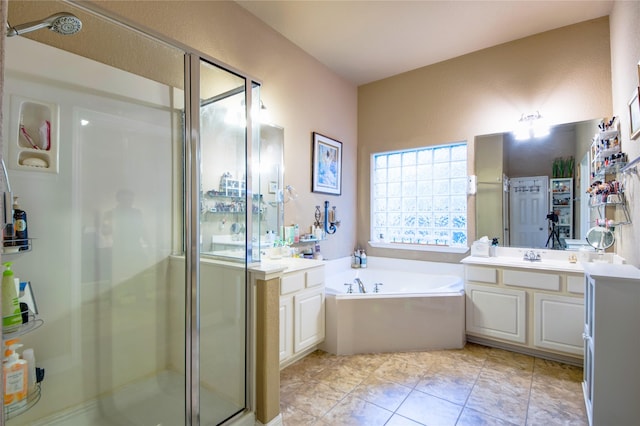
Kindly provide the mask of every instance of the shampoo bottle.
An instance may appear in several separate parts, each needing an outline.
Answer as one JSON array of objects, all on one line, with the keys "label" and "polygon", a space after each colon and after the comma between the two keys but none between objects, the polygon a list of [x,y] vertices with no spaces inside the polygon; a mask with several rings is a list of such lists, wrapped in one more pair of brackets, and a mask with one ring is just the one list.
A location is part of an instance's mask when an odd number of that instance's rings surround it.
[{"label": "shampoo bottle", "polygon": [[11,262],[4,263],[5,269],[3,273],[2,284],[2,320],[3,332],[12,332],[18,329],[22,323],[22,316],[20,310],[20,305],[14,279],[14,274],[11,268]]},{"label": "shampoo bottle", "polygon": [[27,399],[28,385],[27,381],[28,379],[27,362],[17,356],[16,349],[22,345],[13,343],[5,353],[6,357],[3,366],[4,405],[16,408],[26,405]]},{"label": "shampoo bottle", "polygon": [[15,236],[14,245],[16,246],[20,246],[20,250],[27,250],[29,243],[28,238],[27,219],[27,215],[25,211],[20,208],[17,202],[18,197],[14,197],[13,208],[14,213],[13,218],[13,223]]}]

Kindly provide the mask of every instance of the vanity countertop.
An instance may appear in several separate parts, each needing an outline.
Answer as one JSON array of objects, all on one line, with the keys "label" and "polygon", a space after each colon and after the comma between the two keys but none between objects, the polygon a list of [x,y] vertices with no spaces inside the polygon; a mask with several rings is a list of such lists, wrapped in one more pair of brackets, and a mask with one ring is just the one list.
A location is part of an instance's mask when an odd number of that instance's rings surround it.
[{"label": "vanity countertop", "polygon": [[[612,253],[606,253],[602,255],[598,255],[595,251],[591,250],[586,252],[566,250],[532,249],[522,248],[496,247],[496,256],[491,257],[473,256],[469,256],[462,259],[461,263],[468,264],[529,269],[541,271],[548,271],[584,273],[584,267],[580,260],[585,256],[592,261],[587,264],[620,264],[624,263],[624,259]],[[532,261],[524,260],[525,254],[531,251],[540,255],[541,261]],[[571,258],[576,258],[578,261],[574,263],[569,262]]]},{"label": "vanity countertop", "polygon": [[251,264],[249,266],[250,271],[266,273],[268,274],[278,272],[288,273],[325,265],[323,260],[288,257],[284,257],[280,259],[267,259],[263,260],[259,263]]},{"label": "vanity countertop", "polygon": [[573,263],[569,262],[568,258],[571,254],[567,254],[566,260],[552,259],[545,259],[543,254],[541,261],[528,261],[521,258],[504,256],[491,257],[469,256],[460,261],[465,264],[519,268],[529,269],[543,271],[572,272],[583,273],[583,265],[579,262]]}]

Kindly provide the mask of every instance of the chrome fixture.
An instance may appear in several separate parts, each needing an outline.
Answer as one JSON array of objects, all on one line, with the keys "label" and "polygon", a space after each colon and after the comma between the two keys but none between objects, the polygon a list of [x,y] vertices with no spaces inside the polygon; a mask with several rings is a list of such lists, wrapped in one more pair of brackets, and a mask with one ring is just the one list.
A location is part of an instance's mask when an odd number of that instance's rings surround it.
[{"label": "chrome fixture", "polygon": [[30,22],[14,26],[7,25],[7,32],[6,36],[10,37],[24,34],[41,29],[47,28],[61,35],[71,35],[79,32],[82,28],[82,24],[81,20],[71,13],[61,12],[50,16],[42,20]]},{"label": "chrome fixture", "polygon": [[379,286],[381,286],[384,284],[382,283],[374,283],[374,288],[373,292],[375,293],[379,293],[380,291]]},{"label": "chrome fixture", "polygon": [[348,294],[352,294],[353,292],[352,284],[354,283],[344,283],[345,286],[348,286],[347,291]]},{"label": "chrome fixture", "polygon": [[366,289],[363,283],[359,278],[355,278],[354,281],[358,286],[359,288],[360,293],[366,293]]},{"label": "chrome fixture", "polygon": [[534,138],[540,138],[549,135],[550,131],[549,125],[545,123],[540,113],[537,111],[534,113],[522,114],[513,133],[516,140],[524,140]]},{"label": "chrome fixture", "polygon": [[536,261],[542,261],[540,253],[537,253],[532,250],[530,250],[524,253],[523,261],[524,260],[533,262]]}]

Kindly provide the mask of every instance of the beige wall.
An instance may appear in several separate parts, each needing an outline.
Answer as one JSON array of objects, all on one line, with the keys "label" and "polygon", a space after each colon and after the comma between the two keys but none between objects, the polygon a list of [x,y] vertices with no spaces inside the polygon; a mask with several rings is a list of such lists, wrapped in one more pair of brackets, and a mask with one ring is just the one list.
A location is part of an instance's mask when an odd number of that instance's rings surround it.
[{"label": "beige wall", "polygon": [[[469,171],[473,174],[474,136],[510,131],[522,113],[539,110],[552,124],[580,121],[612,115],[611,79],[608,18],[604,17],[532,36],[405,73],[360,87],[358,91],[358,221],[357,238],[360,245],[365,245],[369,235],[369,167],[370,155],[374,152],[467,140],[469,145]],[[392,250],[371,248],[369,254],[441,261],[458,262],[464,255],[448,255],[430,252],[414,252],[403,250],[401,254]],[[475,200],[473,196],[469,198],[469,236],[472,241],[475,234]]]},{"label": "beige wall", "polygon": [[[632,92],[639,86],[638,63],[640,56],[640,28],[638,24],[640,20],[640,2],[632,1],[616,1],[610,18],[611,34],[611,58],[612,80],[613,112],[621,117],[622,150],[628,153],[630,160],[636,158],[640,155],[640,140],[629,140],[629,117],[626,103],[631,99]],[[618,253],[636,266],[640,266],[640,210],[638,202],[640,195],[640,180],[637,174],[628,176],[625,181],[627,197],[633,224],[620,227],[616,230],[617,246]]]},{"label": "beige wall", "polygon": [[[157,33],[191,47],[256,78],[263,82],[262,98],[270,113],[274,123],[284,128],[285,148],[285,183],[295,186],[300,198],[285,205],[285,223],[298,223],[304,231],[314,222],[315,205],[322,205],[326,199],[336,206],[342,224],[338,231],[321,244],[325,258],[348,256],[355,242],[357,119],[357,87],[334,74],[323,65],[233,2],[219,1],[129,1],[125,2],[95,1],[98,6]],[[315,131],[343,142],[343,184],[341,197],[311,193],[311,134]]]},{"label": "beige wall", "polygon": [[[524,112],[538,110],[554,123],[570,122],[617,114],[623,116],[623,148],[633,158],[640,153],[639,142],[629,142],[624,116],[632,89],[638,85],[637,64],[640,54],[640,37],[637,25],[640,3],[616,1],[611,18],[611,40],[607,17],[543,33],[419,69],[357,88],[345,81],[232,2],[206,2],[146,1],[112,2],[95,1],[100,7],[224,62],[263,81],[263,98],[275,122],[285,128],[286,183],[296,187],[301,197],[286,206],[286,222],[297,222],[304,227],[312,222],[314,208],[326,199],[337,206],[342,227],[322,245],[326,257],[333,258],[347,255],[356,242],[365,247],[369,231],[369,155],[375,151],[467,140],[471,159],[474,153],[473,136],[504,132]],[[342,197],[326,196],[310,192],[311,134],[314,130],[342,141],[344,145]],[[619,235],[619,252],[633,263],[638,265],[637,240],[640,236],[633,225],[633,232]],[[448,256],[403,251],[403,257],[456,261],[462,256]],[[470,235],[474,234],[475,199],[469,199]],[[393,251],[370,249],[371,254],[397,256]],[[631,201],[637,190],[637,183],[629,183]],[[357,140],[361,145],[356,159]],[[356,177],[358,196],[356,204]]]}]

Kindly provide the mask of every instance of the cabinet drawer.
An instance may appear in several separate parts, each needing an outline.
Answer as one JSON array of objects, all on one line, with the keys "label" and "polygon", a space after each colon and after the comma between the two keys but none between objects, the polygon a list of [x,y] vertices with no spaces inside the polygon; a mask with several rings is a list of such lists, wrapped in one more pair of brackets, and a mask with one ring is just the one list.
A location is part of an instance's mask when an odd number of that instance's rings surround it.
[{"label": "cabinet drawer", "polygon": [[286,275],[282,277],[281,282],[280,290],[280,294],[283,295],[287,294],[301,290],[305,288],[305,272],[300,272]]},{"label": "cabinet drawer", "polygon": [[559,291],[560,289],[560,277],[556,275],[524,271],[510,270],[505,269],[503,272],[503,283],[506,285],[531,288],[544,290]]},{"label": "cabinet drawer", "polygon": [[497,281],[497,270],[494,268],[479,267],[471,266],[466,266],[466,281],[473,281],[491,283],[495,284]]},{"label": "cabinet drawer", "polygon": [[323,285],[325,280],[324,275],[324,266],[319,268],[311,269],[306,272],[306,286],[307,288],[316,286]]},{"label": "cabinet drawer", "polygon": [[584,294],[584,275],[575,276],[569,275],[567,277],[567,290],[569,293],[580,294]]}]

